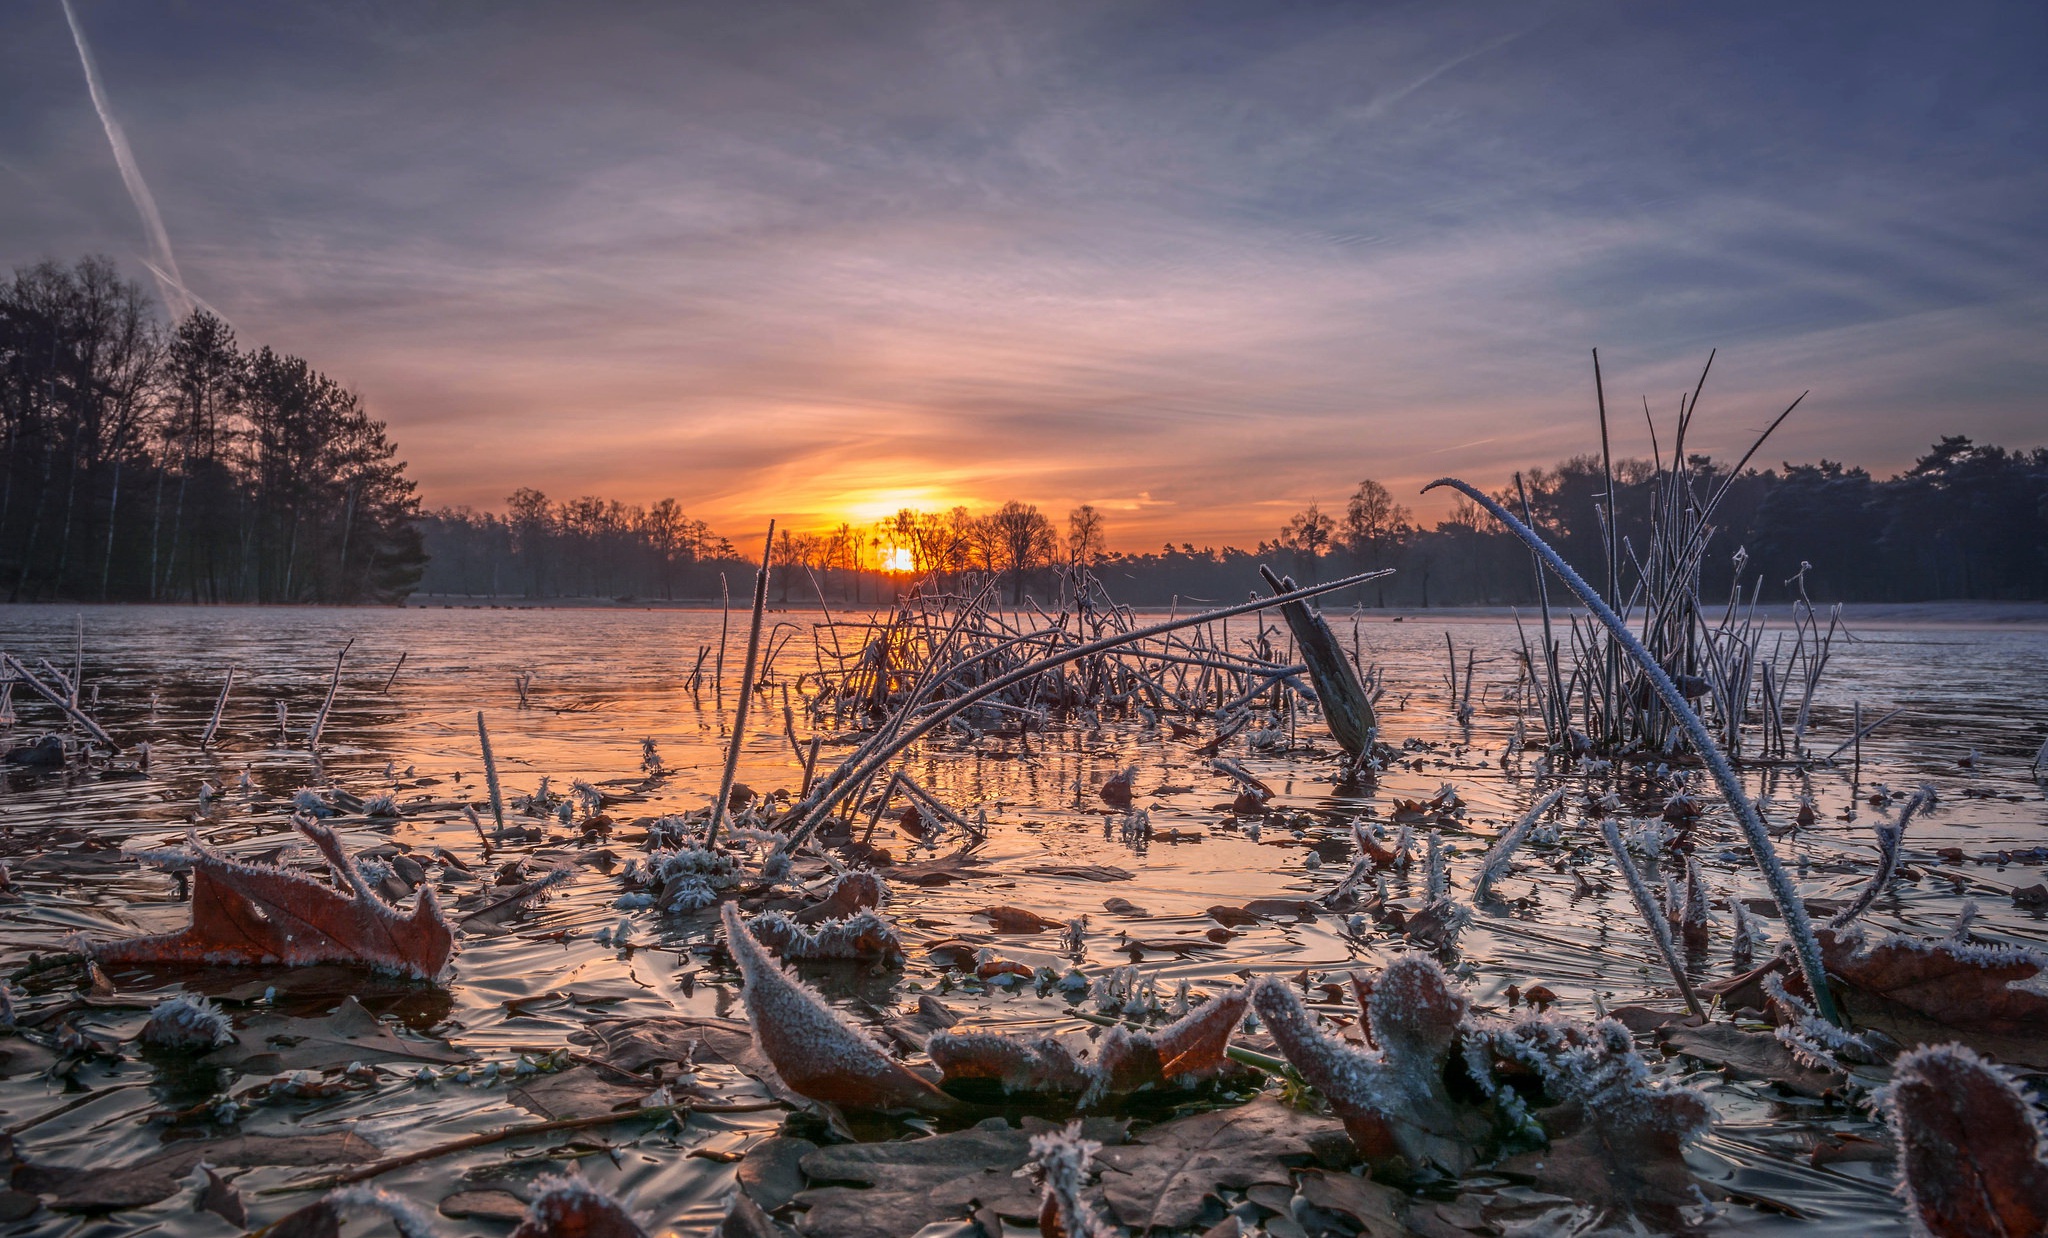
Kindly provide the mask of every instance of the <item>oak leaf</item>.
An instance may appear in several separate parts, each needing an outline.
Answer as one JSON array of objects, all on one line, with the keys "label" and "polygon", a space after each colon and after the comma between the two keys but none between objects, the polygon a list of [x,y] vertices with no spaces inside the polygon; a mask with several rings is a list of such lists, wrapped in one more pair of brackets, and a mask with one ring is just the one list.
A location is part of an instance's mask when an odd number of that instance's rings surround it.
[{"label": "oak leaf", "polygon": [[132,964],[236,965],[341,963],[371,966],[430,980],[442,974],[454,950],[454,933],[429,886],[421,888],[411,912],[402,912],[374,889],[328,827],[301,816],[293,822],[312,841],[349,889],[345,892],[305,874],[268,865],[240,863],[208,847],[191,834],[192,924],[175,933],[97,944],[91,951],[101,963]]}]

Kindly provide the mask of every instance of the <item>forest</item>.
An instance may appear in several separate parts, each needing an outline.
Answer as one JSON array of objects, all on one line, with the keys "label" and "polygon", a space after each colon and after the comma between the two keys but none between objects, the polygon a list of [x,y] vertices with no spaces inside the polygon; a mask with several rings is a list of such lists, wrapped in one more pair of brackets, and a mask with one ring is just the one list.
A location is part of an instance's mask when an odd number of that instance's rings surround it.
[{"label": "forest", "polygon": [[68,266],[52,262],[19,269],[0,283],[0,596],[10,600],[362,603],[401,602],[415,587],[424,564],[414,489],[383,424],[369,416],[358,396],[299,357],[241,345],[229,324],[203,308],[166,327],[150,297],[106,258],[88,257]]},{"label": "forest", "polygon": [[[1108,519],[1092,505],[1074,508],[1062,524],[1030,503],[1010,501],[990,512],[905,510],[867,527],[845,524],[821,533],[777,533],[776,603],[870,603],[897,596],[920,581],[950,588],[970,574],[999,577],[1009,601],[1058,599],[1066,568],[1086,565],[1122,603],[1152,606],[1226,601],[1246,590],[1266,562],[1309,582],[1355,571],[1394,567],[1396,573],[1339,601],[1403,608],[1533,603],[1538,585],[1525,547],[1464,498],[1447,517],[1426,528],[1381,484],[1368,478],[1335,511],[1311,504],[1251,548],[1165,544],[1156,552],[1110,552]],[[1701,569],[1710,596],[1728,597],[1740,572],[1745,597],[1833,601],[2024,600],[2048,598],[2048,447],[2016,452],[1948,435],[1906,471],[1887,480],[1831,460],[1739,471],[1697,455],[1686,462],[1700,499],[1727,486]],[[427,593],[514,597],[713,598],[752,561],[668,499],[647,508],[591,498],[555,503],[535,490],[520,490],[502,514],[445,508],[420,517],[430,561],[420,588]],[[1588,455],[1529,470],[1493,495],[1512,510],[1526,511],[1573,565],[1592,577],[1604,569],[1601,504],[1607,476],[1599,457]],[[1613,463],[1623,561],[1648,542],[1655,462],[1627,458]]]}]

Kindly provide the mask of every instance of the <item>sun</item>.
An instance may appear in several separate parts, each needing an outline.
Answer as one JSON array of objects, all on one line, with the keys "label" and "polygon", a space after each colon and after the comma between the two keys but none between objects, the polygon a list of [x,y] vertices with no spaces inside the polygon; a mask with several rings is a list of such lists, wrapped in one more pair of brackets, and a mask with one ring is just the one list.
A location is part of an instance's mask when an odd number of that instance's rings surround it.
[{"label": "sun", "polygon": [[891,572],[907,573],[915,570],[915,560],[910,550],[903,548],[892,548],[884,554],[882,561],[883,570]]}]

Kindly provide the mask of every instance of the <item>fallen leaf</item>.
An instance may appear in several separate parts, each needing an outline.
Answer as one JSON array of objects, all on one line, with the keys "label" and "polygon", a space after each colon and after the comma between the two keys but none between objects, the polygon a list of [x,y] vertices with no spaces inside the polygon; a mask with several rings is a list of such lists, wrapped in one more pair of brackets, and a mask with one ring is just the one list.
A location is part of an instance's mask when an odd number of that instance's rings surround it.
[{"label": "fallen leaf", "polygon": [[1242,927],[1259,923],[1261,918],[1256,914],[1239,907],[1224,905],[1217,905],[1207,908],[1205,914],[1227,928]]},{"label": "fallen leaf", "polygon": [[[996,1116],[967,1129],[931,1137],[882,1143],[834,1145],[804,1154],[800,1166],[812,1186],[795,1197],[794,1204],[805,1208],[804,1233],[836,1238],[901,1238],[933,1223],[969,1217],[980,1207],[1017,1222],[1036,1221],[1040,1206],[1039,1188],[1015,1173],[1030,1157],[1030,1137],[1056,1129],[1050,1124],[1028,1116],[1018,1129]],[[1122,1141],[1123,1123],[1109,1119],[1092,1119],[1084,1124],[1084,1136],[1106,1144]]]},{"label": "fallen leaf", "polygon": [[402,913],[373,889],[329,828],[301,816],[293,820],[350,887],[346,894],[307,875],[270,866],[241,863],[211,849],[191,833],[192,924],[176,933],[96,944],[91,951],[102,963],[212,965],[347,963],[397,970],[422,979],[434,979],[444,970],[454,949],[454,934],[429,885],[420,889],[411,913]]},{"label": "fallen leaf", "polygon": [[966,847],[944,856],[915,863],[887,866],[886,876],[891,879],[922,886],[939,886],[983,875],[978,870],[986,867],[988,863],[972,855]]},{"label": "fallen leaf", "polygon": [[516,1105],[549,1120],[591,1117],[620,1110],[645,1107],[650,1088],[609,1078],[600,1070],[580,1065],[563,1071],[533,1075],[520,1081],[508,1091],[506,1098]]},{"label": "fallen leaf", "polygon": [[737,1178],[742,1191],[762,1208],[771,1212],[780,1210],[804,1188],[805,1182],[801,1167],[802,1157],[817,1150],[817,1145],[807,1140],[774,1135],[753,1145],[740,1163]]},{"label": "fallen leaf", "polygon": [[246,1207],[238,1189],[230,1182],[222,1177],[210,1166],[202,1162],[199,1166],[203,1179],[193,1210],[213,1213],[232,1225],[246,1229],[248,1222]]},{"label": "fallen leaf", "polygon": [[350,1132],[279,1136],[245,1135],[222,1139],[175,1143],[125,1167],[109,1167],[103,1164],[80,1167],[18,1163],[14,1169],[13,1186],[42,1195],[52,1210],[94,1213],[149,1206],[178,1193],[198,1163],[227,1167],[288,1166],[321,1166],[374,1160],[379,1153],[375,1145]]},{"label": "fallen leaf", "polygon": [[1351,1224],[1343,1228],[1358,1230],[1363,1238],[1409,1238],[1414,1232],[1404,1219],[1408,1209],[1408,1198],[1405,1192],[1354,1174],[1311,1169],[1301,1174],[1297,1187],[1298,1198],[1308,1209],[1347,1218]]},{"label": "fallen leaf", "polygon": [[1769,1032],[1748,1032],[1727,1024],[1712,1024],[1698,1027],[1679,1026],[1661,1029],[1662,1042],[1666,1047],[1721,1067],[1734,1077],[1771,1081],[1804,1096],[1821,1097],[1838,1091],[1846,1081],[1840,1072],[1809,1068],[1796,1059],[1787,1045]]},{"label": "fallen leaf", "polygon": [[1118,1220],[1136,1234],[1187,1229],[1223,1211],[1218,1194],[1221,1190],[1243,1190],[1260,1184],[1290,1186],[1290,1165],[1343,1163],[1343,1134],[1337,1121],[1298,1110],[1268,1096],[1241,1106],[1204,1112],[1150,1127],[1130,1143],[1104,1149],[1099,1155],[1101,1191]]},{"label": "fallen leaf", "polygon": [[[1817,932],[1827,973],[1839,984],[1838,997],[1854,1025],[1874,1028],[1909,1046],[1957,1040],[2009,1064],[2048,1069],[2048,993],[2037,988],[2048,960],[2034,951],[1898,935],[1870,945],[1860,929],[1840,933],[1824,928]],[[1787,991],[1806,997],[1804,979],[1795,970],[1785,977]]]},{"label": "fallen leaf", "polygon": [[2038,1235],[2048,1232],[2048,1155],[2039,1118],[2024,1093],[2007,1076],[1962,1045],[1922,1047],[1896,1061],[1893,1080],[1880,1099],[1899,1149],[1900,1192],[1911,1216],[1932,1238]]},{"label": "fallen leaf", "polygon": [[1028,874],[1104,883],[1132,880],[1136,877],[1131,871],[1120,867],[1101,865],[1039,865],[1023,869]]},{"label": "fallen leaf", "polygon": [[1589,1025],[1550,1016],[1530,1016],[1518,1022],[1468,1027],[1468,1036],[1481,1037],[1494,1057],[1532,1069],[1541,1080],[1546,1104],[1537,1115],[1550,1138],[1549,1148],[1513,1156],[1496,1167],[1504,1172],[1528,1175],[1540,1189],[1609,1209],[1618,1209],[1658,1228],[1678,1228],[1681,1208],[1696,1202],[1699,1194],[1683,1157],[1684,1143],[1709,1125],[1713,1113],[1705,1095],[1692,1088],[1653,1084],[1628,1030],[1612,1019]]},{"label": "fallen leaf", "polygon": [[1259,983],[1252,998],[1283,1056],[1326,1098],[1370,1167],[1413,1173],[1431,1165],[1459,1174],[1478,1163],[1481,1146],[1491,1133],[1492,1119],[1482,1108],[1454,1099],[1445,1084],[1445,1069],[1470,1006],[1434,961],[1418,953],[1397,957],[1376,977],[1365,1005],[1368,1027],[1378,1051],[1360,1051],[1322,1034],[1292,989],[1269,976]]},{"label": "fallen leaf", "polygon": [[467,1189],[452,1193],[440,1201],[437,1209],[440,1213],[453,1219],[481,1219],[499,1221],[517,1221],[523,1218],[527,1210],[526,1202],[510,1192],[496,1189],[475,1190]]},{"label": "fallen leaf", "polygon": [[746,981],[743,996],[758,1048],[787,1087],[812,1099],[864,1109],[914,1109],[940,1112],[953,1106],[951,1100],[928,1081],[906,1070],[863,1032],[843,1020],[809,987],[783,972],[771,955],[746,929],[734,904],[727,902],[721,909],[728,946]]},{"label": "fallen leaf", "polygon": [[1062,927],[1060,922],[1043,917],[1027,909],[1011,906],[992,906],[975,913],[989,918],[995,932],[1010,934],[1034,934]]},{"label": "fallen leaf", "polygon": [[573,1173],[566,1175],[542,1177],[534,1182],[535,1193],[522,1220],[511,1232],[511,1238],[645,1238],[644,1231],[620,1203]]},{"label": "fallen leaf", "polygon": [[1138,767],[1133,766],[1122,769],[1105,781],[1098,791],[1099,797],[1106,803],[1116,808],[1129,808],[1132,802],[1134,782]]},{"label": "fallen leaf", "polygon": [[858,870],[842,875],[824,899],[791,914],[789,918],[797,924],[814,925],[827,920],[848,918],[861,911],[878,908],[886,898],[885,882],[876,874],[867,870]]},{"label": "fallen leaf", "polygon": [[227,1067],[254,1074],[337,1069],[358,1062],[369,1065],[385,1062],[412,1061],[452,1064],[473,1060],[474,1053],[441,1041],[399,1036],[352,996],[344,999],[335,1012],[323,1018],[300,1018],[269,1014],[254,1017],[237,1034],[237,1042],[210,1053],[200,1060],[206,1065]]}]

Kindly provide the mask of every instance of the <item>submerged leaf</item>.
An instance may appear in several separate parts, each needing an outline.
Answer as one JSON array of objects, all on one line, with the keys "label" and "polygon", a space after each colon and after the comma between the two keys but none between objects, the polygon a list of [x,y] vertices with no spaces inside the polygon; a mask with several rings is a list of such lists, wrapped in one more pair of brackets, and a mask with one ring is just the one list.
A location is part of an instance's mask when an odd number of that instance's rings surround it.
[{"label": "submerged leaf", "polygon": [[411,912],[402,912],[377,893],[328,827],[302,817],[293,820],[350,888],[347,894],[307,875],[268,865],[242,863],[216,852],[191,835],[192,924],[176,933],[103,943],[91,948],[102,963],[216,965],[341,963],[367,965],[432,980],[442,974],[453,952],[454,934],[430,887],[422,887]]}]

